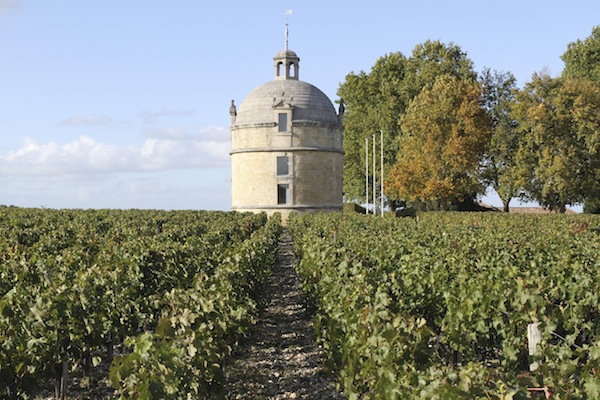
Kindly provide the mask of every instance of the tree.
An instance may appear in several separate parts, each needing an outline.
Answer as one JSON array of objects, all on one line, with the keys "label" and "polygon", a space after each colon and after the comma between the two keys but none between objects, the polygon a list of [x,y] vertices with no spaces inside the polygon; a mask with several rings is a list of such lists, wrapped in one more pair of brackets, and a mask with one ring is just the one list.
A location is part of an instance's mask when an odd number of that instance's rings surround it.
[{"label": "tree", "polygon": [[[563,77],[590,80],[600,87],[600,26],[597,26],[592,29],[592,33],[589,37],[582,41],[578,40],[569,44],[567,50],[561,57],[565,64],[563,73]],[[600,194],[588,193],[584,201],[584,212],[589,213],[600,213]]]},{"label": "tree", "polygon": [[449,75],[461,79],[476,79],[477,75],[473,68],[473,63],[461,49],[459,46],[453,43],[445,44],[439,41],[433,41],[429,40],[414,47],[411,57],[407,61],[406,76],[405,80],[408,94],[411,99],[418,95],[424,87],[433,85],[438,77],[444,75]]},{"label": "tree", "polygon": [[600,196],[599,196],[595,198],[590,198],[586,199],[584,203],[583,210],[584,213],[593,214],[600,214]]},{"label": "tree", "polygon": [[408,101],[403,87],[406,59],[401,53],[392,53],[377,60],[370,73],[348,74],[338,90],[338,94],[345,104],[346,108],[344,119],[345,128],[344,133],[344,192],[347,200],[356,200],[363,199],[365,195],[365,138],[370,138],[381,130],[385,130],[384,143],[385,152],[384,157],[386,170],[394,162],[397,151],[394,138],[399,135],[398,119],[403,113]]},{"label": "tree", "polygon": [[396,198],[403,198],[413,201],[436,202],[443,208],[447,208],[451,204],[462,201],[465,197],[482,191],[482,187],[477,178],[479,163],[491,133],[489,116],[480,105],[481,95],[481,86],[472,79],[460,79],[451,75],[443,75],[437,77],[433,86],[428,86],[414,99],[401,119],[401,129],[405,133],[401,140],[399,157],[386,180],[386,195]]},{"label": "tree", "polygon": [[363,199],[365,195],[365,138],[371,138],[373,134],[379,134],[380,130],[384,130],[384,165],[387,172],[394,164],[398,156],[400,139],[402,135],[399,121],[411,100],[427,85],[432,85],[438,76],[447,74],[462,78],[475,78],[472,62],[458,46],[452,43],[447,45],[437,41],[428,41],[415,47],[411,57],[407,59],[402,53],[392,53],[378,59],[370,72],[350,73],[338,89],[338,95],[346,105],[344,140],[344,192],[347,200],[356,200]]},{"label": "tree", "polygon": [[510,73],[501,73],[496,71],[492,72],[486,68],[481,74],[479,80],[482,86],[483,93],[482,106],[489,114],[491,121],[492,136],[484,157],[481,173],[481,178],[486,187],[492,187],[498,194],[503,204],[503,211],[508,213],[510,200],[517,196],[520,190],[515,172],[515,155],[518,149],[520,136],[516,121],[511,117],[510,109],[514,102],[516,90],[516,78]]},{"label": "tree", "polygon": [[533,78],[516,97],[515,115],[524,136],[524,140],[517,154],[517,161],[519,178],[527,193],[527,197],[552,210],[565,212],[566,206],[583,202],[586,197],[594,197],[600,195],[600,89],[590,81],[570,78],[555,78],[542,74],[534,74]]},{"label": "tree", "polygon": [[570,78],[588,79],[600,85],[600,25],[593,28],[591,36],[582,41],[578,40],[569,44],[566,51],[561,57],[565,64],[563,72],[563,77]]}]

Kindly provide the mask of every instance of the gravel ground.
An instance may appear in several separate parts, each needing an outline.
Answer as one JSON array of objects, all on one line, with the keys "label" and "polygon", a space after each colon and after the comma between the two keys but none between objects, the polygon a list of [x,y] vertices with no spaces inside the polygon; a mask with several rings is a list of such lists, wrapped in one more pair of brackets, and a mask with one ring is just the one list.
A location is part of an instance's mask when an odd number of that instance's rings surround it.
[{"label": "gravel ground", "polygon": [[226,386],[227,399],[346,399],[336,388],[333,377],[324,369],[320,348],[316,345],[313,325],[304,305],[300,279],[294,268],[295,259],[289,232],[284,230],[280,239],[277,260],[265,294],[272,297],[251,336],[242,343],[225,366]]}]

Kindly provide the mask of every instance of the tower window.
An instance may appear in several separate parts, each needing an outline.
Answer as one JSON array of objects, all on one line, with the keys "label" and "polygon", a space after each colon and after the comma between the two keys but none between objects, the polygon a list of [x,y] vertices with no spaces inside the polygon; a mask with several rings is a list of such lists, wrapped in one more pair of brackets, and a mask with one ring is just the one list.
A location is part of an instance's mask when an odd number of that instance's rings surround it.
[{"label": "tower window", "polygon": [[278,204],[289,204],[289,184],[279,184],[277,185],[278,191]]},{"label": "tower window", "polygon": [[287,156],[278,156],[277,159],[277,174],[278,176],[285,175],[289,175],[289,157]]},{"label": "tower window", "polygon": [[287,113],[279,113],[278,116],[278,131],[281,132],[287,132],[288,130],[288,117]]}]

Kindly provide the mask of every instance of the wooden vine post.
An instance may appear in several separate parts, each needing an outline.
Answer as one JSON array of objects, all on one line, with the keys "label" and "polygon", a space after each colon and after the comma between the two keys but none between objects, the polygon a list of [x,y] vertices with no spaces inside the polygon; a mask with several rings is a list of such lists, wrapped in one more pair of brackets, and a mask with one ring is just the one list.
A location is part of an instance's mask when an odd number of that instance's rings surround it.
[{"label": "wooden vine post", "polygon": [[[541,341],[541,333],[538,327],[540,323],[532,323],[527,326],[528,350],[530,356],[534,356],[538,345]],[[529,368],[532,372],[537,370],[540,364],[536,361],[529,365]]]}]

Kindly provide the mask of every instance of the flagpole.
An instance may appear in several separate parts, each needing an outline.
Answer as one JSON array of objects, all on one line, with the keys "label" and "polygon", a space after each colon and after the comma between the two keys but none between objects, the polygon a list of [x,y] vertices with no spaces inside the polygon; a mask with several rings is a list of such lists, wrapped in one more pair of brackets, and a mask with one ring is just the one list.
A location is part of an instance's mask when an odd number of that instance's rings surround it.
[{"label": "flagpole", "polygon": [[366,199],[366,203],[365,207],[367,216],[369,213],[369,181],[368,183],[369,177],[369,147],[368,138],[369,137],[365,138],[365,156],[366,154],[365,163],[365,177]]},{"label": "flagpole", "polygon": [[381,206],[381,215],[383,218],[384,212],[384,162],[383,141],[383,130],[380,131],[381,137],[380,143],[381,151],[381,176],[380,174],[381,183],[380,181],[381,186],[380,190]]},{"label": "flagpole", "polygon": [[373,134],[373,203],[374,207],[373,214],[376,215],[377,213],[376,191],[376,145],[375,134]]}]

